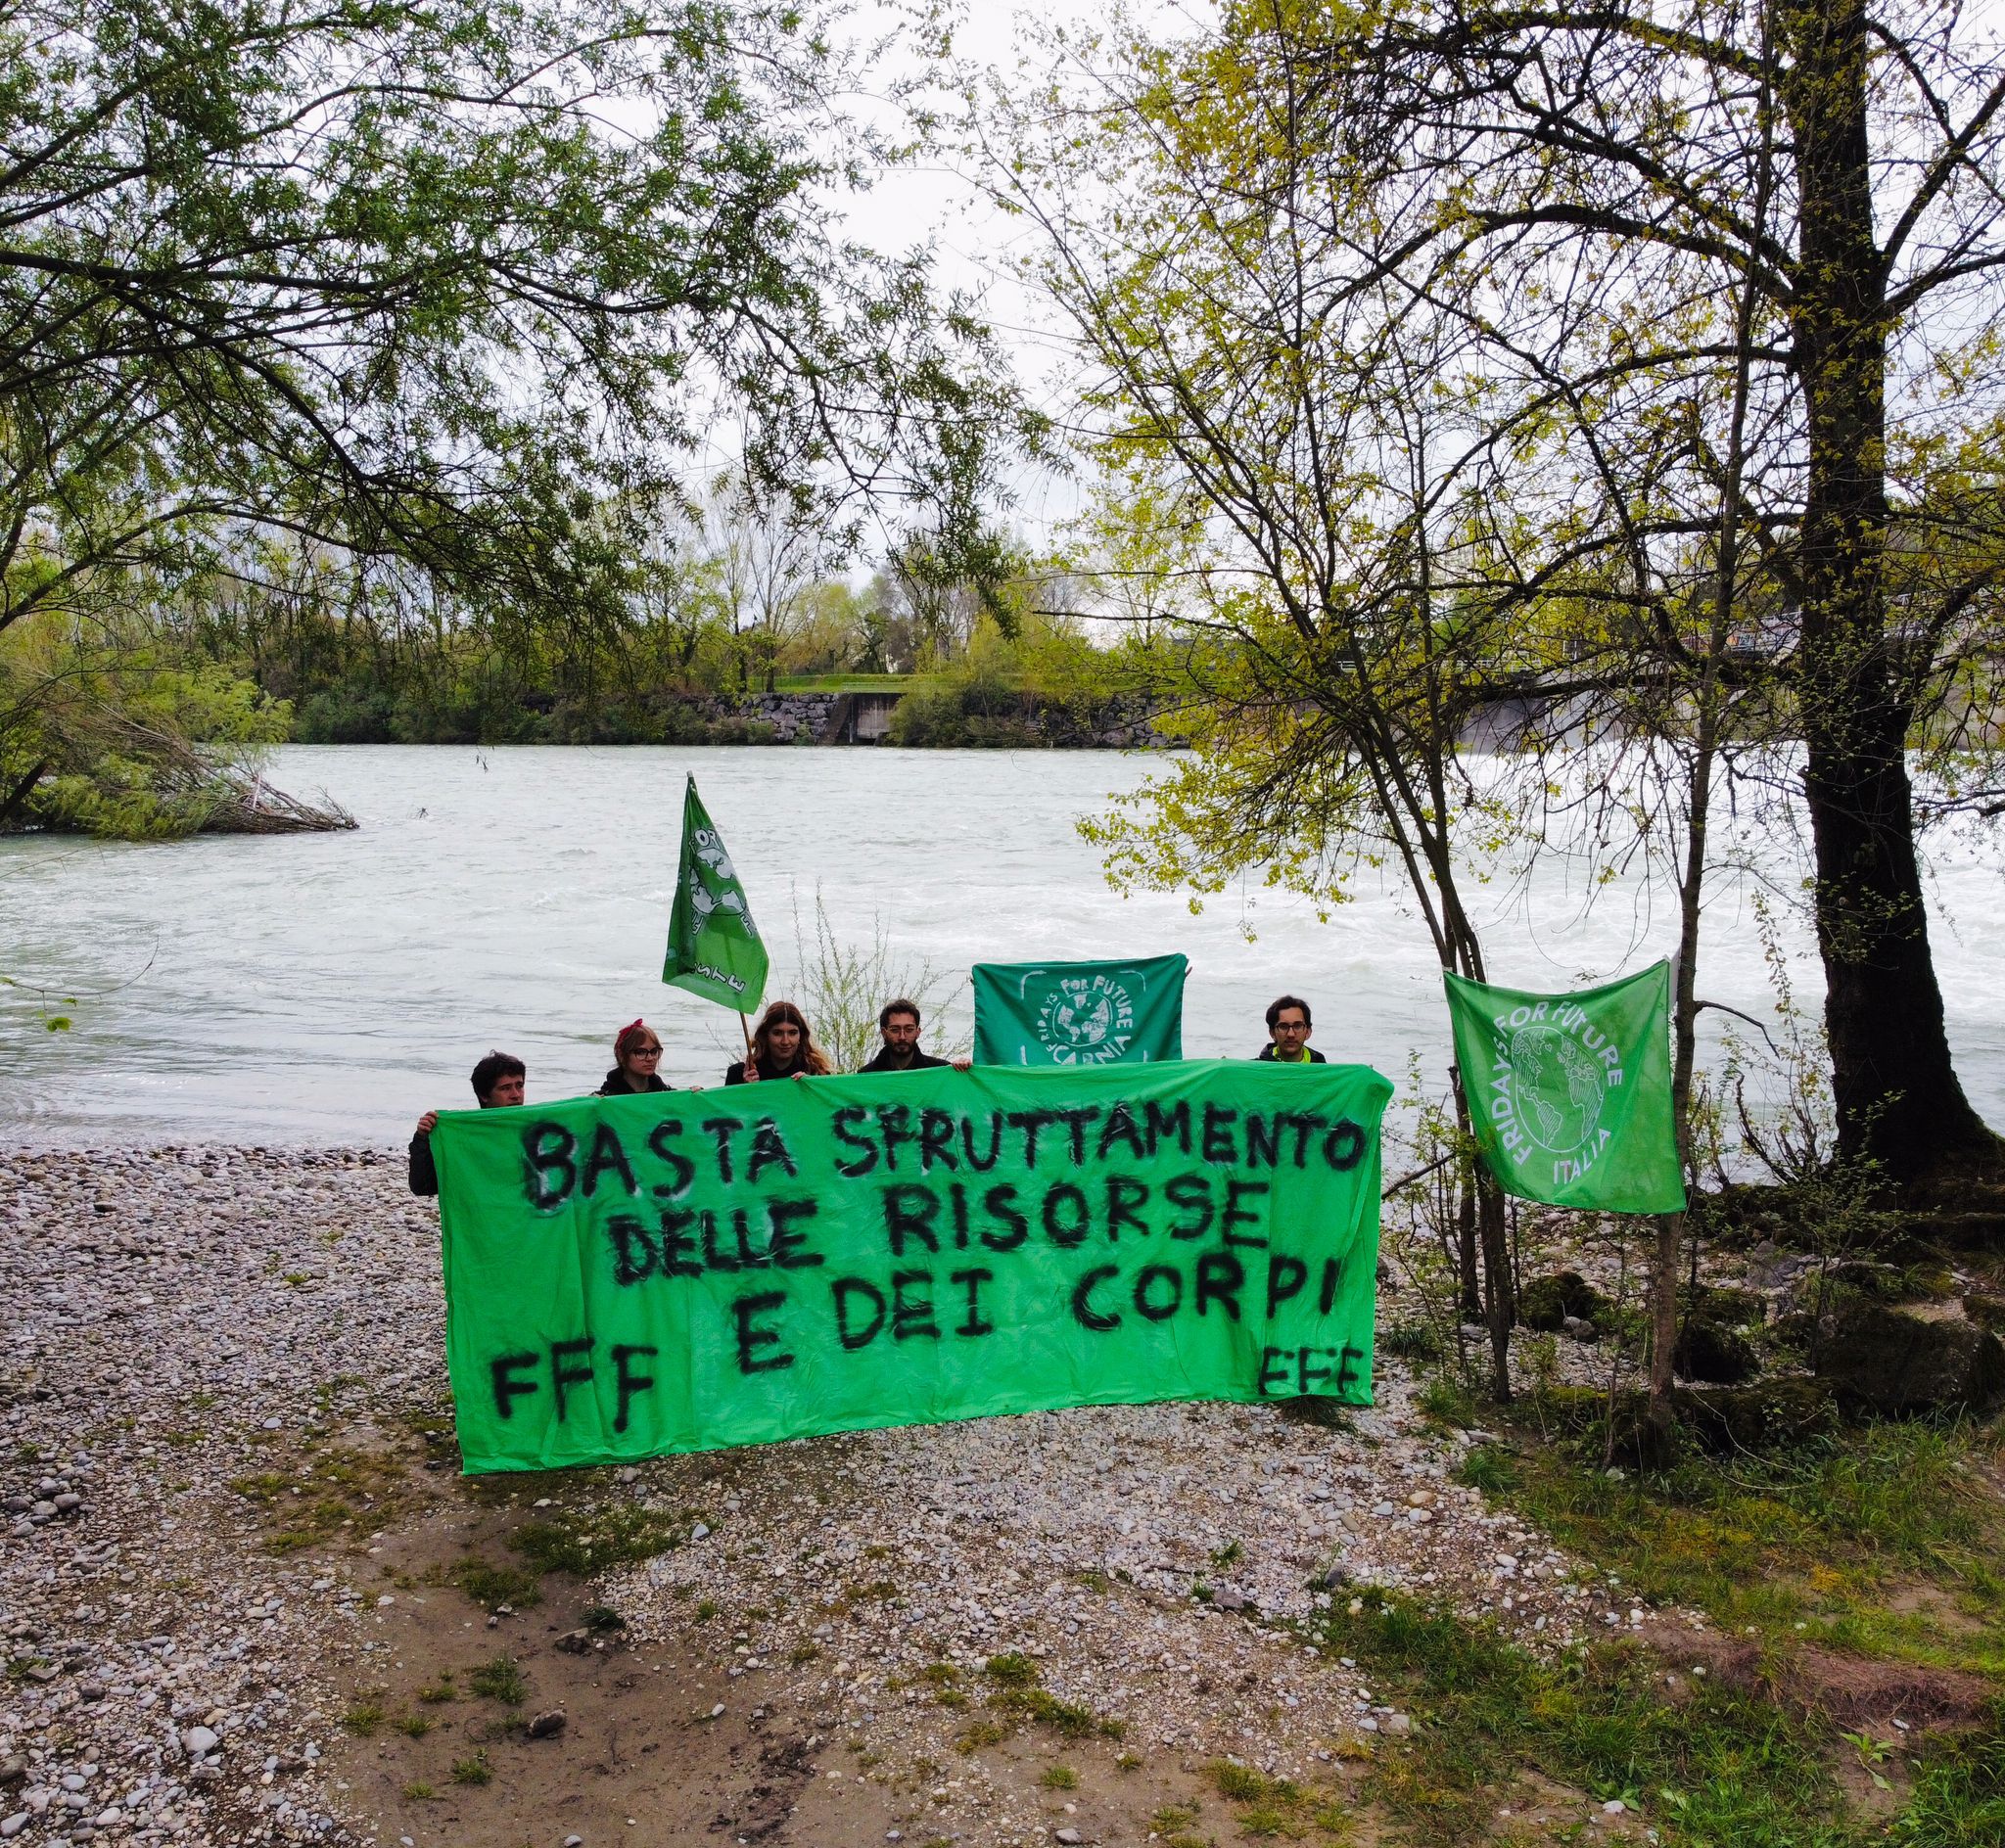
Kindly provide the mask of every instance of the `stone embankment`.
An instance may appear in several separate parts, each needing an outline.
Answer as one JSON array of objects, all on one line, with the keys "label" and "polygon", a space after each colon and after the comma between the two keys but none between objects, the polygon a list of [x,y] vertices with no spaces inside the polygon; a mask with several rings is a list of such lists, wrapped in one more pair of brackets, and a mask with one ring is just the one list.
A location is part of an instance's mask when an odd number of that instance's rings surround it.
[{"label": "stone embankment", "polygon": [[[783,744],[869,744],[884,741],[899,693],[773,692],[709,696],[682,701],[684,707],[711,727],[719,742],[769,741]],[[1070,749],[1165,749],[1173,742],[1156,728],[1144,707],[1114,702],[1084,716],[1059,707],[1031,706],[1015,718],[1025,744]]]},{"label": "stone embankment", "polygon": [[[1417,1419],[1396,1365],[1383,1374],[1380,1407],[1328,1430],[1264,1409],[1207,1405],[1096,1409],[814,1440],[558,1476],[462,1484],[449,1435],[435,1211],[403,1191],[400,1160],[379,1151],[165,1150],[0,1156],[0,1840],[26,1843],[558,1843],[614,1839],[648,1788],[737,1815],[776,1804],[762,1832],[821,1847],[946,1834],[964,1843],[1128,1839],[982,1723],[998,1658],[1024,1662],[1023,1683],[1121,1737],[1119,1766],[1168,1778],[1215,1754],[1307,1778],[1412,1723],[1298,1628],[1322,1603],[1398,1587],[1440,1596],[1539,1645],[1647,1621],[1620,1592],[1452,1480],[1461,1443]],[[476,1546],[522,1570],[522,1520],[622,1539],[629,1563],[587,1584],[500,1592],[466,1575]],[[466,1699],[470,1667],[443,1650],[529,1653],[547,1629],[521,1722]],[[626,1701],[595,1735],[591,1699]]]}]

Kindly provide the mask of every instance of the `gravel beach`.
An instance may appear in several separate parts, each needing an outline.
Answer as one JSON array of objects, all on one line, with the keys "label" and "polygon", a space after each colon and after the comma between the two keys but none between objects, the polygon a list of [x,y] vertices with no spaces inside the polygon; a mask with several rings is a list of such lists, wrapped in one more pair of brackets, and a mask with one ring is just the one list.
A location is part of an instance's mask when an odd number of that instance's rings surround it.
[{"label": "gravel beach", "polygon": [[[1318,1602],[1394,1586],[1437,1594],[1543,1646],[1650,1621],[1613,1587],[1452,1481],[1462,1444],[1417,1418],[1397,1363],[1380,1366],[1378,1407],[1327,1428],[1260,1408],[1191,1404],[1070,1411],[833,1437],[569,1475],[462,1483],[447,1430],[436,1210],[405,1193],[400,1153],[202,1148],[15,1154],[0,1160],[0,1624],[9,1674],[0,1693],[0,1839],[28,1843],[505,1840],[476,1820],[429,1829],[387,1814],[357,1688],[414,1686],[431,1672],[405,1620],[448,1621],[474,1644],[528,1635],[528,1617],[449,1589],[450,1571],[421,1571],[405,1536],[534,1517],[587,1535],[627,1521],[676,1542],[593,1578],[588,1598],[639,1681],[631,1698],[676,1719],[664,1773],[694,1718],[739,1719],[791,1768],[758,1836],[788,1840],[788,1818],[818,1804],[815,1843],[913,1838],[898,1817],[922,1810],[930,1835],[971,1843],[1124,1838],[1004,1776],[982,1696],[1015,1681],[1098,1749],[1241,1762],[1300,1778],[1412,1723],[1345,1665],[1317,1654],[1294,1627]],[[877,1786],[847,1824],[836,1793],[871,1777]]]}]

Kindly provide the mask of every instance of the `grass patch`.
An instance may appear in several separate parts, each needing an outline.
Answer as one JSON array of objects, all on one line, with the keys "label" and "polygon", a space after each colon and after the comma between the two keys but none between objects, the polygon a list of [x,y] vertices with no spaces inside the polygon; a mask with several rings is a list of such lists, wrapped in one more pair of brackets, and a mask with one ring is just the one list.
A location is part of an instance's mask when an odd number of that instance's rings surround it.
[{"label": "grass patch", "polygon": [[510,1538],[510,1546],[524,1556],[536,1575],[556,1571],[583,1578],[624,1564],[649,1559],[684,1544],[690,1525],[685,1518],[629,1504],[599,1510],[564,1511],[549,1519],[526,1522]]},{"label": "grass patch", "polygon": [[1074,1768],[1061,1764],[1052,1764],[1042,1771],[1038,1779],[1039,1785],[1049,1790],[1073,1790],[1079,1786],[1079,1777]]},{"label": "grass patch", "polygon": [[405,1735],[414,1739],[423,1737],[433,1729],[434,1723],[430,1717],[421,1713],[410,1713],[397,1720],[397,1730]]},{"label": "grass patch", "polygon": [[[1786,1644],[1807,1640],[1846,1653],[1957,1669],[2005,1680],[2005,1512],[1985,1477],[1993,1440],[1971,1428],[1906,1422],[1836,1432],[1771,1455],[1683,1461],[1666,1470],[1612,1479],[1569,1461],[1562,1447],[1477,1448],[1464,1463],[1463,1480],[1507,1499],[1565,1547],[1618,1574],[1626,1591],[1654,1601],[1696,1605],[1720,1625]],[[1938,1608],[1895,1609],[1894,1593],[1919,1579],[1940,1590]]]},{"label": "grass patch", "polygon": [[408,1801],[429,1801],[435,1798],[435,1788],[427,1781],[412,1780],[403,1784],[401,1794]]},{"label": "grass patch", "polygon": [[519,1569],[474,1557],[455,1562],[445,1573],[445,1579],[485,1609],[490,1610],[504,1604],[516,1609],[532,1608],[541,1600],[536,1578]]},{"label": "grass patch", "polygon": [[[1084,1705],[1061,1700],[1038,1685],[1042,1672],[1033,1658],[1015,1651],[989,1657],[983,1672],[995,1686],[989,1704],[998,1711],[1019,1719],[1051,1727],[1070,1737],[1079,1738],[1096,1735],[1118,1739],[1126,1732],[1124,1723],[1104,1718]],[[949,1704],[949,1691],[942,1694],[943,1704]]]},{"label": "grass patch", "polygon": [[1008,1736],[1005,1730],[990,1721],[979,1720],[969,1725],[954,1741],[956,1750],[964,1755],[1001,1743]]},{"label": "grass patch", "polygon": [[[1411,1745],[1376,1758],[1364,1787],[1418,1843],[1444,1844],[1477,1840],[1491,1825],[1499,1791],[1523,1765],[1601,1800],[1618,1797],[1676,1822],[1672,1840],[1713,1844],[1839,1843],[1837,1789],[1820,1756],[1821,1740],[1766,1704],[1707,1682],[1675,1706],[1663,1700],[1661,1661],[1634,1644],[1601,1644],[1547,1663],[1452,1613],[1377,1593],[1359,1615],[1335,1608],[1315,1626],[1327,1645],[1357,1660],[1376,1687],[1401,1685],[1421,1731]],[[1274,1802],[1270,1781],[1235,1767],[1233,1786],[1258,1805]]]},{"label": "grass patch", "polygon": [[441,1671],[437,1682],[431,1686],[423,1686],[416,1690],[415,1699],[424,1704],[442,1704],[456,1700],[457,1694],[451,1670]]},{"label": "grass patch", "polygon": [[380,1697],[370,1696],[358,1700],[342,1716],[341,1724],[345,1730],[356,1737],[372,1737],[380,1729],[386,1717],[386,1710]]},{"label": "grass patch", "polygon": [[1065,1701],[1039,1687],[1006,1686],[992,1697],[991,1704],[1001,1710],[1033,1723],[1049,1727],[1070,1738],[1085,1738],[1096,1734],[1117,1740],[1125,1734],[1125,1723],[1103,1717],[1083,1704]]},{"label": "grass patch", "polygon": [[1429,1378],[1415,1397],[1416,1407],[1425,1418],[1438,1425],[1450,1428],[1467,1428],[1476,1421],[1477,1408],[1473,1395],[1464,1383],[1444,1371]]},{"label": "grass patch", "polygon": [[1218,1793],[1230,1801],[1240,1802],[1256,1801],[1267,1794],[1269,1780],[1252,1768],[1223,1759],[1208,1766],[1206,1775]]},{"label": "grass patch", "polygon": [[469,1675],[469,1687],[474,1694],[513,1707],[522,1705],[527,1696],[528,1682],[520,1667],[511,1657],[498,1656],[490,1661],[475,1668]]},{"label": "grass patch", "polygon": [[483,1786],[491,1780],[492,1773],[485,1750],[478,1750],[456,1761],[452,1765],[450,1774],[453,1783],[468,1786]]},{"label": "grass patch", "polygon": [[403,1465],[396,1457],[358,1451],[338,1449],[300,1456],[289,1469],[260,1471],[232,1479],[231,1488],[258,1508],[271,1527],[263,1543],[266,1550],[280,1555],[321,1545],[337,1536],[346,1525],[380,1527],[391,1515],[395,1500],[406,1486]]},{"label": "grass patch", "polygon": [[1443,1342],[1434,1328],[1424,1321],[1393,1322],[1378,1334],[1376,1344],[1377,1353],[1415,1363],[1432,1363],[1442,1358],[1445,1352]]},{"label": "grass patch", "polygon": [[1984,1848],[2005,1840],[2005,1712],[1994,1711],[1990,1736],[1950,1743],[1920,1770],[1906,1805],[1890,1831],[1892,1840],[1908,1848]]}]

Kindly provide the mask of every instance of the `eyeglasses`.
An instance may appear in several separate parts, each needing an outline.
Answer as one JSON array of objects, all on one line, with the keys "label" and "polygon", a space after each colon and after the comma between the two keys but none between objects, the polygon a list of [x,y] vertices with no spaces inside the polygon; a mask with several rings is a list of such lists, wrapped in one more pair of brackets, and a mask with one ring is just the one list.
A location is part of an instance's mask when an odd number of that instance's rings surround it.
[{"label": "eyeglasses", "polygon": [[629,1056],[638,1058],[657,1057],[661,1056],[662,1048],[658,1045],[652,1046],[637,1046],[629,1049]]}]

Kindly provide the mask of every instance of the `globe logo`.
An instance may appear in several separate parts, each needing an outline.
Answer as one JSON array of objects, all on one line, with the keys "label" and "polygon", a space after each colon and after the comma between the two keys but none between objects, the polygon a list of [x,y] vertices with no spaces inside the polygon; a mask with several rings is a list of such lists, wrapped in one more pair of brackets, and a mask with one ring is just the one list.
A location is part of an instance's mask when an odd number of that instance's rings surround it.
[{"label": "globe logo", "polygon": [[1106,976],[1087,978],[1064,978],[1048,992],[1038,1012],[1036,1028],[1038,1040],[1058,1065],[1093,1065],[1121,1059],[1133,1039],[1136,1009],[1126,987]]},{"label": "globe logo", "polygon": [[1519,1127],[1531,1140],[1555,1155],[1570,1155],[1586,1146],[1596,1134],[1606,1097],[1606,1082],[1602,1061],[1568,1033],[1551,1024],[1533,1024],[1518,1029],[1511,1035],[1510,1051],[1513,1098]]}]

